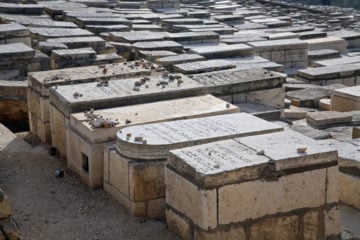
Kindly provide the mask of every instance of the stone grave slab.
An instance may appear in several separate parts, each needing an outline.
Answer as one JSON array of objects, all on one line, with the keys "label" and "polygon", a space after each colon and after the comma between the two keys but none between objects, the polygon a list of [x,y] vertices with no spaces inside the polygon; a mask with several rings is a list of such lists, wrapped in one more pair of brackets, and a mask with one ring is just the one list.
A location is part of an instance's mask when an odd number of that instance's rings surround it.
[{"label": "stone grave slab", "polygon": [[142,78],[133,78],[121,80],[112,80],[105,84],[97,83],[86,83],[74,85],[67,85],[50,88],[50,118],[52,139],[52,143],[59,151],[62,155],[66,155],[66,144],[65,135],[66,129],[69,125],[69,118],[71,113],[87,111],[93,108],[100,109],[152,102],[156,101],[207,94],[207,88],[183,75],[178,75],[174,76],[170,75],[166,78],[159,76],[153,76]]},{"label": "stone grave slab", "polygon": [[244,22],[244,17],[243,15],[231,14],[227,14],[223,15],[215,15],[213,18],[218,21],[221,22],[223,22],[229,24],[233,24],[237,23],[240,24]]},{"label": "stone grave slab", "polygon": [[255,50],[251,47],[245,44],[232,44],[230,45],[220,44],[215,46],[211,46],[197,47],[191,48],[190,52],[193,53],[201,55],[207,58],[208,59],[225,58],[230,57],[247,57],[253,55],[254,51]]},{"label": "stone grave slab", "polygon": [[302,40],[309,44],[309,50],[332,49],[336,50],[340,52],[345,52],[347,45],[345,40],[341,38],[330,36],[329,37],[321,38],[310,39]]},{"label": "stone grave slab", "polygon": [[352,48],[356,48],[360,47],[360,35],[359,33],[355,31],[345,30],[344,29],[339,31],[335,31],[329,32],[329,34],[330,36],[339,37],[343,39],[347,42],[347,47]]},{"label": "stone grave slab", "polygon": [[327,32],[317,31],[304,31],[306,32],[302,32],[298,33],[300,39],[304,40],[305,39],[322,38],[327,37]]},{"label": "stone grave slab", "polygon": [[[141,76],[150,75],[152,71],[150,66],[146,61],[138,64],[134,62],[109,64],[94,66],[90,66],[47,71],[33,72],[28,74],[29,85],[28,90],[28,109],[30,114],[35,122],[30,121],[30,131],[35,134],[44,142],[51,142],[50,125],[50,113],[49,94],[48,89],[53,86],[68,85],[73,84],[94,82],[97,81],[106,81],[112,79],[121,79]],[[42,125],[45,129],[40,129]]]},{"label": "stone grave slab", "polygon": [[[112,188],[110,185],[104,183],[105,190],[111,194],[136,216],[145,216],[155,218],[163,217],[165,204],[164,205],[165,189],[164,168],[168,154],[168,151],[176,148],[201,144],[216,141],[222,139],[227,139],[237,136],[243,136],[254,135],[272,132],[281,131],[281,127],[245,113],[230,114],[200,118],[143,125],[127,127],[118,132],[117,137],[117,145],[114,149],[110,148],[106,151],[105,158],[109,158],[104,162],[116,162],[118,171],[117,189]],[[143,176],[142,180],[138,180],[127,182],[119,182],[119,180],[129,178],[130,174],[138,179],[138,176]],[[148,210],[141,210],[142,204],[150,204],[154,207]],[[129,166],[129,170],[121,168],[125,164]],[[146,186],[147,191],[141,190]]]},{"label": "stone grave slab", "polygon": [[0,12],[3,13],[17,14],[32,15],[39,15],[43,13],[44,8],[42,5],[38,4],[24,4],[4,3],[0,3]]},{"label": "stone grave slab", "polygon": [[19,24],[15,23],[12,23],[8,24],[1,24],[0,27],[0,43],[3,44],[7,44],[12,43],[21,42],[29,46],[31,46],[30,32],[29,29]]},{"label": "stone grave slab", "polygon": [[333,90],[327,88],[319,87],[320,88],[314,87],[316,88],[307,88],[300,90],[291,91],[286,93],[286,98],[290,100],[291,100],[292,105],[296,106],[297,107],[305,107],[310,108],[315,107],[319,107],[319,101],[324,98],[329,98],[333,92]]},{"label": "stone grave slab", "polygon": [[141,42],[137,42],[133,44],[133,47],[139,51],[140,50],[167,50],[177,52],[181,52],[184,46],[176,42],[167,40],[163,40],[165,41],[151,41]]},{"label": "stone grave slab", "polygon": [[360,64],[346,64],[342,65],[338,65],[325,67],[312,68],[299,70],[295,77],[308,83],[319,85],[327,85],[339,83],[349,86],[353,86],[357,84],[359,80],[357,74],[360,68]]},{"label": "stone grave slab", "polygon": [[155,62],[159,58],[171,56],[175,56],[178,54],[176,53],[171,51],[161,50],[156,50],[152,51],[139,51],[138,54],[137,58],[147,59],[148,61]]},{"label": "stone grave slab", "polygon": [[132,29],[134,31],[143,31],[158,32],[162,32],[163,30],[160,26],[152,24],[134,24],[134,20],[133,22]]},{"label": "stone grave slab", "polygon": [[91,64],[96,58],[97,54],[95,50],[91,48],[77,48],[73,49],[67,49],[53,50],[51,54],[51,65],[52,69],[59,69],[69,67],[74,67],[84,65],[91,65]]},{"label": "stone grave slab", "polygon": [[204,61],[197,61],[195,62],[178,64],[174,65],[174,70],[186,74],[194,74],[222,70],[234,68],[236,67],[236,65],[228,61],[224,60],[208,60]]},{"label": "stone grave slab", "polygon": [[93,48],[96,51],[100,51],[104,49],[106,44],[105,40],[99,37],[95,36],[90,36],[92,37],[74,37],[58,38],[48,39],[47,42],[52,42],[65,44],[67,47],[72,49],[77,48],[84,48],[89,47]]},{"label": "stone grave slab", "polygon": [[319,128],[319,129],[323,128],[327,128],[336,126],[350,124],[352,121],[353,115],[350,111],[350,113],[339,112],[333,111],[325,111],[321,112],[311,112],[307,114],[306,120],[309,125],[315,128]]},{"label": "stone grave slab", "polygon": [[50,38],[70,37],[91,36],[95,34],[83,29],[74,28],[30,28],[32,38],[37,39],[43,41],[45,41]]},{"label": "stone grave slab", "polygon": [[11,44],[6,44],[0,45],[0,56],[2,60],[2,61],[7,60],[26,59],[30,59],[34,57],[35,56],[35,52],[32,48],[28,46],[23,43],[13,43]]},{"label": "stone grave slab", "polygon": [[331,102],[332,110],[335,111],[345,112],[350,111],[359,111],[360,109],[360,86],[353,86],[355,87],[344,88],[335,90],[331,98]]},{"label": "stone grave slab", "polygon": [[38,44],[38,46],[39,50],[47,55],[51,55],[52,50],[63,49],[68,49],[68,46],[62,43],[54,42],[48,42],[40,41]]},{"label": "stone grave slab", "polygon": [[94,34],[99,35],[100,33],[107,32],[126,32],[130,30],[130,26],[120,24],[118,25],[86,25],[85,28],[87,30],[94,33]]},{"label": "stone grave slab", "polygon": [[283,105],[282,97],[277,98],[269,97],[270,92],[273,91],[278,92],[283,95],[284,91],[282,88],[282,84],[285,80],[282,76],[276,73],[261,69],[244,70],[232,69],[233,70],[215,71],[215,72],[192,75],[190,77],[194,80],[208,87],[209,93],[219,97],[224,97],[228,101],[236,104],[242,102],[252,101],[274,107],[279,107]]},{"label": "stone grave slab", "polygon": [[197,54],[177,54],[179,55],[172,56],[162,57],[158,59],[157,60],[156,62],[163,66],[167,68],[171,68],[169,69],[172,70],[174,65],[179,64],[186,63],[203,60],[206,59],[202,56]]},{"label": "stone grave slab", "polygon": [[308,44],[302,40],[296,39],[285,39],[281,40],[273,40],[252,42],[248,43],[251,47],[255,48],[255,54],[277,63],[282,64],[287,68],[294,68],[307,67],[308,61]]},{"label": "stone grave slab", "polygon": [[[299,229],[297,224],[298,218],[302,213],[295,210],[306,209],[305,216],[315,215],[314,225],[316,229],[321,229],[331,223],[331,231],[324,231],[320,234],[325,238],[337,236],[340,231],[339,212],[337,205],[338,201],[337,166],[337,151],[316,143],[316,141],[291,131],[281,132],[233,139],[174,150],[170,152],[166,169],[166,217],[169,228],[183,238],[192,238],[196,236],[203,236],[207,238],[226,239],[230,237],[238,239],[246,239],[245,232],[249,232],[253,239],[263,239],[267,237],[274,239],[281,235],[292,239],[298,236],[308,236],[307,230]],[[306,149],[303,153],[299,153],[299,148]],[[337,220],[335,224],[328,216]],[[289,213],[285,216],[278,213]],[[318,221],[320,215],[322,220]]]},{"label": "stone grave slab", "polygon": [[298,125],[300,126],[295,126],[291,127],[291,130],[298,132],[302,134],[315,140],[322,140],[331,138],[331,135],[327,132],[317,129],[313,128],[309,126],[304,126]]},{"label": "stone grave slab", "polygon": [[219,36],[217,33],[211,32],[201,32],[197,33],[191,32],[182,32],[178,33],[169,33],[168,36],[171,40],[178,42],[182,44],[189,44],[214,43],[218,43],[219,41]]},{"label": "stone grave slab", "polygon": [[[113,163],[105,162],[106,170],[106,177],[103,176],[104,170],[104,146],[116,141],[116,132],[121,129],[129,126],[159,122],[202,117],[239,112],[239,108],[224,101],[210,95],[200,96],[155,102],[94,111],[92,116],[102,116],[93,120],[89,114],[79,113],[72,114],[70,118],[70,126],[67,130],[67,153],[68,167],[73,170],[82,177],[82,178],[89,186],[94,187],[102,186],[103,180],[115,186],[119,183],[113,182],[113,175],[119,174],[110,167]],[[110,127],[103,126],[97,123],[106,120],[115,121],[117,119],[118,124],[114,126]],[[85,155],[88,160],[88,171],[82,168],[82,155]],[[149,108],[152,109],[149,113]]]},{"label": "stone grave slab", "polygon": [[165,39],[166,35],[165,33],[159,33],[157,32],[153,33],[149,31],[136,31],[132,32],[110,32],[110,38],[114,41],[132,43],[146,41],[160,41]]},{"label": "stone grave slab", "polygon": [[334,59],[327,59],[316,61],[315,61],[313,65],[316,67],[335,66],[339,65],[352,64],[356,64],[360,63],[360,56],[338,56],[338,58]]},{"label": "stone grave slab", "polygon": [[75,23],[81,27],[81,28],[85,28],[86,25],[117,25],[121,24],[122,25],[126,25],[130,26],[132,25],[131,21],[127,20],[126,18],[120,17],[103,17],[99,18],[87,17],[81,17],[75,19]]}]

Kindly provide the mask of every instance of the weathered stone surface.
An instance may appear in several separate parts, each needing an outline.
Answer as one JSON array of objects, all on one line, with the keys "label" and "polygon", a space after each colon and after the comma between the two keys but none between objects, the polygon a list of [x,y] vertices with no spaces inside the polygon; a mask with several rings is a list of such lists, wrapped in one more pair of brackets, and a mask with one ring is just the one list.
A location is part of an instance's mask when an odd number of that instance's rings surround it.
[{"label": "weathered stone surface", "polygon": [[298,132],[306,136],[316,140],[328,139],[331,138],[331,135],[327,132],[321,130],[315,129],[309,126],[294,126],[290,128],[292,129],[291,130]]},{"label": "weathered stone surface", "polygon": [[292,239],[297,239],[301,233],[298,232],[299,225],[297,216],[291,216],[289,217],[284,217],[268,219],[255,224],[251,226],[250,233],[250,240],[267,239],[285,240]]},{"label": "weathered stone surface", "polygon": [[318,107],[320,99],[322,99],[328,97],[332,94],[333,90],[325,88],[307,88],[302,90],[292,91],[286,93],[286,97],[291,100],[293,105],[299,107],[307,107],[309,108],[314,107]]},{"label": "weathered stone surface", "polygon": [[179,33],[169,33],[168,36],[171,40],[178,42],[182,44],[192,44],[197,43],[195,44],[206,43],[217,43],[219,40],[219,34],[212,32],[200,32],[196,33],[192,32],[181,32]]},{"label": "weathered stone surface", "polygon": [[309,112],[306,119],[308,124],[316,128],[323,128],[330,127],[336,125],[346,124],[351,122],[353,117],[353,113],[344,113],[333,111],[326,111],[322,112]]},{"label": "weathered stone surface", "polygon": [[355,87],[344,88],[335,90],[334,93],[331,98],[332,108],[333,111],[338,111],[343,112],[360,110],[360,86],[353,86]]},{"label": "weathered stone surface", "polygon": [[2,60],[9,59],[13,60],[20,59],[27,59],[31,58],[35,56],[35,52],[32,48],[28,46],[23,43],[11,43],[13,44],[8,44],[0,45],[0,56]]},{"label": "weathered stone surface", "polygon": [[141,42],[137,42],[133,44],[133,47],[138,50],[167,50],[176,52],[180,52],[183,48],[184,47],[180,44],[176,42],[167,40],[163,40],[165,41],[151,41]]},{"label": "weathered stone surface", "polygon": [[303,239],[306,240],[313,240],[318,239],[318,238],[320,234],[320,225],[319,220],[318,211],[309,211],[311,212],[307,212],[303,217]]},{"label": "weathered stone surface", "polygon": [[247,45],[243,44],[233,44],[231,45],[220,45],[208,47],[208,46],[201,47],[191,48],[191,52],[194,53],[201,55],[207,58],[208,59],[220,58],[235,57],[244,57],[251,56],[253,53],[253,48]]},{"label": "weathered stone surface", "polygon": [[186,219],[180,216],[170,209],[166,209],[166,222],[169,228],[179,236],[183,238],[184,239],[191,239],[191,233],[189,220]]},{"label": "weathered stone surface", "polygon": [[224,141],[216,142],[203,145],[175,150],[172,151],[168,159],[168,164],[182,174],[185,174],[191,177],[191,181],[199,185],[207,187],[216,187],[235,182],[250,180],[259,178],[266,164],[270,159],[265,156],[257,155],[257,152],[233,140],[226,140]]},{"label": "weathered stone surface", "polygon": [[203,60],[206,59],[202,56],[197,54],[177,54],[179,55],[172,56],[162,57],[156,60],[158,61],[155,61],[163,66],[169,66],[177,64],[186,63],[190,62]]},{"label": "weathered stone surface", "polygon": [[106,42],[101,38],[96,36],[93,36],[89,37],[73,37],[59,38],[55,38],[47,40],[48,42],[59,43],[65,44],[68,48],[83,48],[90,47],[97,51],[103,50],[105,48],[105,44]]},{"label": "weathered stone surface", "polygon": [[332,208],[332,209],[324,211],[325,229],[325,236],[328,238],[333,237],[338,237],[340,232],[340,211],[338,207],[336,206]]},{"label": "weathered stone surface", "polygon": [[331,36],[324,38],[308,39],[304,40],[309,46],[309,50],[331,49],[332,49],[336,50],[340,52],[344,52],[345,51],[347,46],[346,41],[340,38]]},{"label": "weathered stone surface", "polygon": [[136,67],[134,62],[107,64],[96,66],[90,66],[71,68],[58,70],[46,71],[35,72],[29,73],[29,86],[37,92],[42,96],[48,96],[48,88],[52,86],[59,85],[65,85],[77,83],[83,83],[92,82],[98,79],[106,80],[113,79],[117,79],[128,78],[137,76],[150,75],[151,71],[150,66],[146,61],[143,63]]},{"label": "weathered stone surface", "polygon": [[[140,82],[140,78],[130,78],[125,81],[109,81],[108,85],[99,85],[96,83],[87,83],[70,86],[69,85],[50,88],[50,102],[58,107],[68,118],[71,113],[84,111],[93,108],[98,109],[150,102],[162,100],[206,94],[207,90],[204,86],[182,75],[178,75],[182,78],[182,83],[178,84],[177,81],[170,81],[157,76],[150,77],[148,81],[139,87],[139,91],[134,88],[136,82]],[[82,96],[73,96],[77,92]],[[157,84],[161,81],[165,81],[167,83]]]},{"label": "weathered stone surface", "polygon": [[[147,123],[161,122],[165,120],[177,120],[189,118],[202,117],[213,115],[218,115],[239,112],[239,108],[215,97],[211,95],[205,95],[186,98],[182,98],[149,103],[99,110],[95,110],[93,114],[101,116],[104,119],[117,119],[118,124],[112,128],[93,128],[92,125],[93,121],[89,120],[85,113],[77,113],[71,114],[70,123],[72,130],[83,137],[88,143],[99,143],[113,141],[116,139],[116,132],[122,128],[125,127]],[[153,110],[149,112],[149,107]]]},{"label": "weathered stone surface", "polygon": [[208,73],[198,74],[190,76],[193,80],[203,84],[208,87],[210,93],[217,96],[229,95],[230,94],[249,93],[255,91],[270,89],[280,87],[285,80],[282,76],[274,72],[270,72],[266,70],[259,69],[241,70],[236,69],[232,70],[219,71]]},{"label": "weathered stone surface", "polygon": [[340,202],[350,206],[352,206],[358,209],[360,209],[360,182],[359,177],[352,175],[344,173],[340,173],[338,181],[339,179]]},{"label": "weathered stone surface", "polygon": [[186,74],[195,74],[200,73],[209,72],[234,68],[236,67],[235,64],[225,60],[209,60],[207,61],[197,61],[195,62],[178,64],[174,65],[174,69],[179,72]]},{"label": "weathered stone surface", "polygon": [[[245,113],[236,113],[228,115],[205,117],[206,118],[193,119],[170,122],[159,123],[129,127],[125,128],[118,132],[117,137],[117,141],[119,148],[121,154],[128,157],[147,160],[164,158],[168,155],[168,151],[174,149],[181,147],[191,146],[197,144],[212,142],[218,140],[250,135],[280,131],[283,129],[281,127]],[[136,136],[142,136],[142,139],[146,141],[146,144],[135,140]],[[128,134],[132,134],[130,138],[127,137]]]},{"label": "weathered stone surface", "polygon": [[286,212],[301,208],[322,206],[325,202],[325,194],[326,190],[325,185],[326,173],[325,169],[320,169],[281,177],[278,181],[272,182],[265,182],[260,180],[225,186],[219,189],[219,224],[228,224],[232,222],[240,222],[249,219],[255,219],[267,215],[275,214],[278,212]]},{"label": "weathered stone surface", "polygon": [[213,240],[224,239],[231,240],[246,239],[246,235],[244,230],[242,227],[238,226],[236,227],[232,227],[228,230],[219,230],[211,232],[212,233],[209,232],[198,230],[195,231],[194,238],[196,240]]},{"label": "weathered stone surface", "polygon": [[[216,207],[217,202],[216,195],[216,190],[199,190],[198,187],[167,168],[165,172],[166,177],[166,181],[167,185],[171,185],[171,188],[166,188],[166,202],[171,206],[179,211],[183,213],[193,221],[196,225],[205,230],[211,229],[215,228],[217,224]],[[182,196],[182,198],[175,197],[177,196]]]},{"label": "weathered stone surface", "polygon": [[62,28],[30,28],[31,34],[32,37],[36,39],[44,41],[50,38],[68,37],[85,36],[91,36],[94,34],[86,30],[75,28],[76,29]]},{"label": "weathered stone surface", "polygon": [[155,32],[155,33],[148,31],[135,31],[133,32],[110,32],[110,38],[114,41],[124,42],[129,43],[141,42],[146,41],[157,41],[164,40],[164,39],[166,35],[165,33],[159,33]]},{"label": "weathered stone surface", "polygon": [[252,42],[248,44],[253,47],[254,47],[256,51],[273,51],[286,50],[291,49],[289,50],[296,49],[304,49],[308,47],[307,43],[301,40],[297,39],[287,39],[285,40],[276,40],[266,41],[262,41]]},{"label": "weathered stone surface", "polygon": [[[254,136],[239,138],[235,140],[249,147],[258,151],[264,150],[266,156],[276,161],[276,170],[299,167],[306,165],[314,165],[322,163],[337,161],[337,151],[329,147],[323,145],[314,140],[294,131],[285,131],[283,132],[279,132],[266,135]],[[298,148],[306,148],[305,153],[298,153]],[[279,149],[283,149],[280,152]]]}]

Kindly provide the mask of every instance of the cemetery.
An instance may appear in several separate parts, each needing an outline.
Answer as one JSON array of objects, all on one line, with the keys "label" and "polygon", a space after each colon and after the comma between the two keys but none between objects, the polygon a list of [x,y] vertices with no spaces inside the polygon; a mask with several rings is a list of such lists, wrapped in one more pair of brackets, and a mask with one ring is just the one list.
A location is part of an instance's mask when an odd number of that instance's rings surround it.
[{"label": "cemetery", "polygon": [[109,240],[171,239],[202,240],[360,240],[360,9],[284,0],[0,0],[0,240],[46,240],[50,239]]}]

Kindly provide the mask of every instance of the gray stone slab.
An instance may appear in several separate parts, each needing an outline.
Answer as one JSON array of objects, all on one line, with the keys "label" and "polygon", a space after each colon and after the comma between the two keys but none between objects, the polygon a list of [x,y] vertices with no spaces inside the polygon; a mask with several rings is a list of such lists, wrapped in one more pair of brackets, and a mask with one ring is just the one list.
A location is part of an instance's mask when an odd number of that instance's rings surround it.
[{"label": "gray stone slab", "polygon": [[12,24],[1,24],[0,27],[0,40],[2,40],[10,38],[15,38],[26,37],[30,36],[30,32],[29,29],[21,25],[14,23],[10,23]]},{"label": "gray stone slab", "polygon": [[202,56],[197,54],[179,54],[175,56],[172,56],[164,57],[157,59],[157,63],[161,64],[162,66],[166,66],[178,64],[191,62],[196,61],[204,60],[206,59]]},{"label": "gray stone slab", "polygon": [[78,61],[84,59],[95,59],[97,54],[96,53],[92,48],[79,48],[75,49],[61,49],[52,51],[51,57],[55,59],[60,59],[71,62],[72,61]]},{"label": "gray stone slab", "polygon": [[234,69],[234,70],[217,71],[215,72],[192,75],[190,77],[194,80],[208,87],[210,94],[222,96],[225,95],[232,94],[249,92],[275,88],[280,87],[285,80],[286,79],[276,73],[261,69],[243,70]]},{"label": "gray stone slab", "polygon": [[88,18],[76,18],[75,22],[82,28],[83,28],[87,25],[112,25],[110,24],[117,25],[121,24],[124,25],[128,25],[130,26],[132,24],[131,21],[130,21],[125,18],[121,17],[117,17],[99,18],[94,18],[90,17]]},{"label": "gray stone slab", "polygon": [[73,84],[93,82],[98,79],[103,80],[118,79],[129,78],[133,77],[138,76],[150,75],[151,71],[150,65],[148,63],[142,64],[135,66],[135,62],[128,62],[126,63],[122,63],[108,64],[96,66],[92,66],[80,67],[57,70],[34,72],[28,74],[29,81],[29,85],[31,88],[42,96],[48,96],[48,88],[52,86]]},{"label": "gray stone slab", "polygon": [[2,61],[6,60],[7,59],[14,59],[12,60],[19,59],[27,59],[31,58],[35,56],[35,51],[30,47],[29,47],[23,43],[11,43],[13,44],[8,44],[0,45],[0,57]]},{"label": "gray stone slab", "polygon": [[170,151],[170,156],[168,160],[168,166],[180,173],[185,175],[198,185],[208,187],[214,187],[241,181],[259,178],[262,171],[258,169],[264,169],[270,160],[267,156],[262,155],[258,155],[256,151],[232,139],[228,140],[214,142],[197,146],[188,147]]},{"label": "gray stone slab", "polygon": [[42,13],[44,9],[44,8],[42,5],[38,4],[22,4],[4,3],[0,3],[0,12],[2,13],[21,14],[38,15]]},{"label": "gray stone slab", "polygon": [[[167,157],[169,151],[174,149],[196,145],[237,137],[282,131],[282,127],[245,113],[234,113],[236,114],[222,115],[202,118],[159,123],[135,126],[125,128],[118,132],[117,137],[117,143],[121,154],[128,157],[147,160],[156,159],[162,159]],[[142,137],[142,141],[138,141],[138,136]]]},{"label": "gray stone slab", "polygon": [[315,129],[309,126],[295,126],[291,127],[291,130],[298,132],[302,134],[315,140],[322,140],[331,138],[331,134],[330,134],[327,132],[317,129]]},{"label": "gray stone slab", "polygon": [[146,41],[157,41],[164,40],[166,36],[166,33],[159,33],[157,32],[153,33],[149,31],[135,31],[133,32],[110,32],[110,38],[114,41],[124,42],[131,43]]},{"label": "gray stone slab", "polygon": [[46,40],[50,38],[70,37],[85,36],[93,36],[94,34],[86,30],[82,29],[74,28],[76,29],[62,28],[30,28],[31,34],[32,37],[36,39],[42,40]]},{"label": "gray stone slab", "polygon": [[307,32],[303,32],[299,33],[299,38],[302,39],[320,38],[323,38],[327,36],[327,32],[315,31],[305,31]]},{"label": "gray stone slab", "polygon": [[199,61],[195,62],[178,64],[174,65],[175,70],[182,73],[187,74],[194,74],[222,70],[234,68],[236,67],[235,64],[225,60],[209,60],[205,61]]},{"label": "gray stone slab", "polygon": [[130,30],[130,26],[120,24],[118,25],[87,25],[86,24],[85,29],[90,31],[94,33],[95,34],[99,34],[103,32],[123,32],[128,31]]},{"label": "gray stone slab", "polygon": [[306,120],[309,125],[315,128],[327,128],[336,126],[340,125],[349,124],[352,122],[353,114],[350,112],[343,112],[329,111],[325,111],[323,112],[312,112],[307,114]]},{"label": "gray stone slab", "polygon": [[234,44],[243,43],[259,41],[264,41],[265,39],[265,38],[257,36],[237,36],[235,35],[231,38],[222,38],[220,41],[227,44]]},{"label": "gray stone slab", "polygon": [[173,81],[160,77],[149,77],[149,80],[142,84],[140,78],[134,78],[117,81],[111,81],[106,85],[98,85],[98,83],[88,83],[73,85],[68,85],[50,88],[50,102],[63,113],[67,118],[72,113],[88,110],[92,108],[100,109],[135,104],[185,97],[206,94],[208,90],[204,86],[190,79],[183,75],[181,75],[181,80]]},{"label": "gray stone slab", "polygon": [[44,53],[48,55],[51,55],[52,50],[63,49],[68,49],[68,46],[62,43],[56,42],[46,42],[40,41],[38,44],[38,48]]},{"label": "gray stone slab", "polygon": [[181,51],[183,49],[183,45],[173,41],[168,41],[164,40],[166,41],[155,41],[141,42],[137,42],[133,44],[133,47],[139,50],[167,50],[177,52]]},{"label": "gray stone slab", "polygon": [[290,99],[292,102],[292,104],[298,107],[310,107],[308,108],[314,107],[318,107],[320,99],[326,98],[330,97],[333,91],[333,90],[325,88],[308,88],[300,90],[292,91],[286,93],[286,98]]},{"label": "gray stone slab", "polygon": [[346,64],[342,65],[338,65],[326,67],[311,68],[307,69],[299,70],[297,73],[298,76],[304,79],[311,81],[320,81],[328,79],[338,78],[342,76],[346,77],[347,76],[354,76],[354,73],[360,69],[360,64]]},{"label": "gray stone slab", "polygon": [[75,24],[71,22],[58,21],[54,21],[50,19],[23,19],[19,21],[17,21],[17,22],[25,26],[27,26],[31,28],[76,28],[79,27]]},{"label": "gray stone slab", "polygon": [[354,56],[342,56],[336,59],[329,59],[317,61],[314,62],[314,65],[318,67],[324,66],[332,66],[350,64],[359,64],[360,62],[360,56],[356,56],[356,55]]},{"label": "gray stone slab", "polygon": [[103,50],[105,48],[106,42],[105,40],[97,36],[91,36],[89,37],[75,37],[57,38],[49,39],[46,41],[51,42],[60,43],[64,44],[70,48],[81,48],[90,47],[97,51]]},{"label": "gray stone slab", "polygon": [[333,149],[323,145],[312,139],[294,131],[289,130],[286,131],[262,135],[239,138],[235,139],[238,142],[258,152],[261,152],[265,156],[275,161],[274,164],[274,171],[282,170],[327,163],[337,163],[337,151]]},{"label": "gray stone slab", "polygon": [[284,40],[276,40],[260,41],[247,43],[258,51],[270,51],[287,50],[306,49],[308,48],[308,44],[305,42],[301,40],[297,39],[288,39]]},{"label": "gray stone slab", "polygon": [[222,45],[213,46],[195,47],[190,50],[193,54],[194,53],[204,56],[208,59],[220,58],[235,57],[247,57],[253,55],[254,49],[251,47],[247,45],[243,44],[233,44],[229,45],[221,44]]},{"label": "gray stone slab", "polygon": [[211,32],[202,32],[198,33],[188,32],[181,32],[179,33],[169,33],[168,36],[171,40],[182,43],[190,42],[199,42],[197,43],[204,42],[218,42],[219,38],[219,36],[217,33]]}]

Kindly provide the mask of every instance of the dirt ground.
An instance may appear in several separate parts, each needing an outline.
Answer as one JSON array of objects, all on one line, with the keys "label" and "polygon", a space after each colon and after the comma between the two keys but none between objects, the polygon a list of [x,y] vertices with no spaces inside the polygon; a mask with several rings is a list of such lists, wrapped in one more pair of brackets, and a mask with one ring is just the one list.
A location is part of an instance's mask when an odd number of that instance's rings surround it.
[{"label": "dirt ground", "polygon": [[[24,239],[35,240],[56,240],[60,239],[75,240],[143,240],[155,239],[159,240],[172,239],[178,239],[168,231],[165,224],[160,222],[135,218],[131,216],[110,196],[101,189],[92,190],[82,183],[75,174],[66,169],[65,161],[48,155],[45,147],[33,147],[19,140],[15,140],[4,149],[0,150],[0,186],[9,197],[13,212],[13,218],[18,226]],[[64,178],[55,178],[54,171],[59,170],[65,170]]]}]

